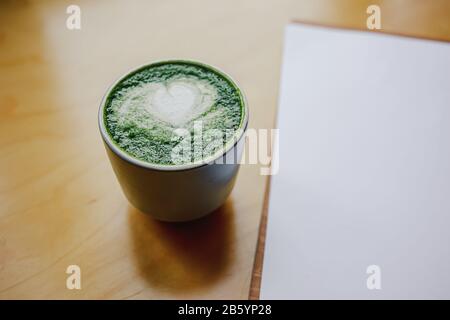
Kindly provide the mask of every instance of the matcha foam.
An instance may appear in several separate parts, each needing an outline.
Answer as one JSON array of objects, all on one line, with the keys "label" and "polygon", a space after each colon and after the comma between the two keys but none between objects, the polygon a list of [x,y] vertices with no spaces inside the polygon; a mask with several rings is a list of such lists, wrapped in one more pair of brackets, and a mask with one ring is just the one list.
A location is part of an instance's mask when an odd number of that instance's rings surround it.
[{"label": "matcha foam", "polygon": [[[167,165],[190,163],[213,156],[228,142],[234,138],[234,133],[240,128],[243,116],[243,99],[239,90],[229,79],[217,72],[205,66],[194,63],[181,62],[167,62],[150,65],[132,73],[117,83],[106,99],[104,112],[105,126],[110,136],[119,148],[137,159],[156,164]],[[188,156],[179,158],[174,163],[173,150],[181,150],[186,147],[186,142],[191,151]],[[180,135],[180,129],[191,135]]]}]

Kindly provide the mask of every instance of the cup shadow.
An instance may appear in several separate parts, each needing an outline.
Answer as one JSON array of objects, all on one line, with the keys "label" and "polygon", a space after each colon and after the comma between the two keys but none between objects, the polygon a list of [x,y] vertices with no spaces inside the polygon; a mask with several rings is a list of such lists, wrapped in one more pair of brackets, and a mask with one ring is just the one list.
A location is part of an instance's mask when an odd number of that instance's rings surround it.
[{"label": "cup shadow", "polygon": [[152,287],[166,291],[182,293],[186,291],[199,290],[210,286],[219,281],[225,276],[233,258],[234,230],[234,212],[231,200],[227,200],[225,204],[204,218],[189,222],[177,223],[160,222],[130,206],[129,213],[129,224],[132,241],[131,241],[135,263],[138,273]]}]

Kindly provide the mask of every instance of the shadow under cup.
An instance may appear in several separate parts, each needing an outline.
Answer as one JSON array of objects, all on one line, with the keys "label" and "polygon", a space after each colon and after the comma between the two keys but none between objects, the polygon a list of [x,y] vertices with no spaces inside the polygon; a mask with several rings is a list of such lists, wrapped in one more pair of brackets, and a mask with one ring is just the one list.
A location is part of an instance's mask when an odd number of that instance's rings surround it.
[{"label": "shadow under cup", "polygon": [[[115,82],[108,90],[103,99],[99,109],[99,128],[110,162],[125,195],[131,204],[141,211],[150,215],[159,220],[173,222],[187,221],[199,218],[212,212],[224,203],[231,192],[235,182],[244,145],[244,135],[248,122],[248,108],[246,99],[234,80],[218,69],[198,62],[179,60],[150,63],[128,73]],[[154,64],[175,62],[179,61],[205,67],[217,73],[225,78],[236,87],[242,97],[242,117],[241,126],[233,140],[234,143],[227,144],[218,155],[200,163],[190,163],[178,165],[159,165],[143,161],[131,156],[117,146],[112,140],[107,131],[104,120],[104,109],[108,97],[118,83],[130,75]]]}]

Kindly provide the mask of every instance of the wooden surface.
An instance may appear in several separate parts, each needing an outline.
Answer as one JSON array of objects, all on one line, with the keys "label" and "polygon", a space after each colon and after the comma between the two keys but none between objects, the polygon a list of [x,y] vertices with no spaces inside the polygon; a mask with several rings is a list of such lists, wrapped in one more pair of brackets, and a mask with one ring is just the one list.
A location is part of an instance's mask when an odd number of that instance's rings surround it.
[{"label": "wooden surface", "polygon": [[[133,5],[126,1],[0,1],[0,299],[23,298],[27,299],[48,298],[153,299],[179,298],[244,299],[249,297],[257,299],[263,246],[259,245],[254,274],[254,259],[267,179],[259,174],[259,166],[243,165],[236,186],[229,200],[221,210],[200,221],[179,225],[159,223],[131,208],[122,194],[105,154],[97,126],[97,111],[102,95],[114,79],[131,68],[153,60],[169,58],[192,58],[218,66],[238,80],[247,96],[250,106],[250,128],[269,128],[274,127],[284,24],[296,19],[364,28],[367,4],[381,4],[383,28],[423,36],[450,38],[448,1],[345,1],[341,0],[317,1],[288,0],[282,1],[214,1],[133,1]],[[65,27],[66,9],[69,4],[78,4],[82,11],[82,30],[71,31]],[[66,290],[66,267],[73,264],[80,265],[82,274],[82,290]]]}]

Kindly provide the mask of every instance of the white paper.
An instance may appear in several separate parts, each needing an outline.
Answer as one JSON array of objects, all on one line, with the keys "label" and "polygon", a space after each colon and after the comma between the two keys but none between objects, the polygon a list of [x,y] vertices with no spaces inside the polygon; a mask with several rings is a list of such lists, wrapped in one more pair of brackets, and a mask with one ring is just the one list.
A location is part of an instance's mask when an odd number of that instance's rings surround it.
[{"label": "white paper", "polygon": [[[383,299],[450,298],[450,44],[395,36],[301,25],[289,25],[286,29],[278,119],[279,135],[279,174],[272,176],[261,292],[261,299]],[[374,281],[367,272],[368,266],[378,266],[381,289],[373,289]]]}]

